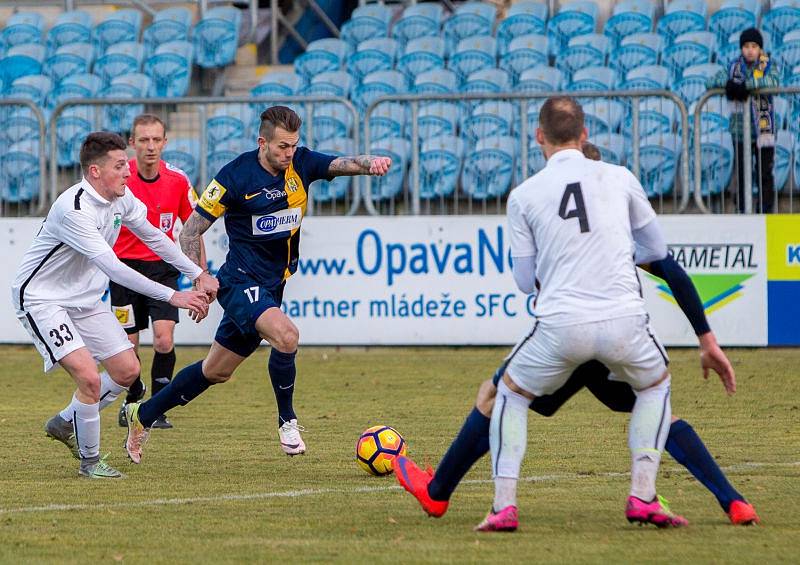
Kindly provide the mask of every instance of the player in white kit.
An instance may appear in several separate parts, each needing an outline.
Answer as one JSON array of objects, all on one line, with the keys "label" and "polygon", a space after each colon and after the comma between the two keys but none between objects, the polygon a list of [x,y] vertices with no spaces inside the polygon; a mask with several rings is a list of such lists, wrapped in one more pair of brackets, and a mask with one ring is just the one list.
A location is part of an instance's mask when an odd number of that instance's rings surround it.
[{"label": "player in white kit", "polygon": [[670,379],[667,354],[650,328],[635,264],[663,259],[668,251],[653,210],[638,180],[625,168],[585,158],[580,148],[587,137],[581,106],[571,97],[552,97],[542,107],[536,137],[548,160],[545,168],[512,191],[507,207],[514,278],[521,290],[529,294],[538,288],[534,329],[513,349],[499,386],[489,428],[495,492],[493,509],[476,529],[480,531],[506,531],[517,529],[516,487],[527,441],[527,417],[531,399],[556,392],[578,366],[594,358],[607,366],[617,378],[628,382],[638,395],[630,421],[629,444],[632,454],[632,482],[626,514],[629,520],[678,527],[687,521],[671,512],[656,494],[655,480],[670,424]]},{"label": "player in white kit", "polygon": [[[166,235],[147,221],[147,208],[126,189],[126,180],[130,175],[124,140],[114,133],[96,132],[89,135],[81,147],[80,160],[84,175],[82,180],[62,193],[55,201],[20,266],[12,287],[12,298],[17,316],[43,358],[45,372],[60,364],[75,380],[77,389],[69,405],[45,424],[47,435],[64,443],[80,461],[79,473],[90,478],[118,478],[123,475],[100,458],[100,410],[114,401],[139,374],[139,362],[125,333],[107,304],[101,302],[110,279],[135,291],[189,310],[197,322],[207,315],[209,300],[215,297],[218,282],[188,259]],[[178,292],[148,279],[119,261],[111,249],[123,224],[130,229],[155,252],[195,282],[196,291]],[[97,361],[106,369],[101,375],[98,371]]]}]

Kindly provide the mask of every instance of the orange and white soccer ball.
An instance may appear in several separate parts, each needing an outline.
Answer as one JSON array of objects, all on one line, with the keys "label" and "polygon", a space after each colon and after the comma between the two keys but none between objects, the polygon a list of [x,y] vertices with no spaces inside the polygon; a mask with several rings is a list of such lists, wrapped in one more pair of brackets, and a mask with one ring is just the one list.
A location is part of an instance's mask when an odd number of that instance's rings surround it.
[{"label": "orange and white soccer ball", "polygon": [[359,466],[368,473],[377,476],[383,476],[393,473],[393,461],[397,456],[406,454],[406,443],[402,436],[394,429],[387,426],[380,425],[368,428],[361,435],[356,446],[356,455]]}]

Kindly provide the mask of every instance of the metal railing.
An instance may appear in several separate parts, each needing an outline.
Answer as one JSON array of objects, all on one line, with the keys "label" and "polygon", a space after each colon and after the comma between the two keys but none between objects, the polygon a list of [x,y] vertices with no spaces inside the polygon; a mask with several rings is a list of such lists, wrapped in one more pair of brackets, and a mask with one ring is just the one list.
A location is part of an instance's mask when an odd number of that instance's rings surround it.
[{"label": "metal railing", "polygon": [[[681,141],[680,175],[681,195],[676,212],[680,213],[686,210],[690,202],[689,159],[688,112],[681,98],[668,90],[631,90],[625,91],[524,92],[471,93],[414,94],[399,94],[382,96],[369,103],[364,114],[365,150],[370,153],[371,145],[370,119],[374,111],[380,104],[394,102],[409,102],[411,109],[411,214],[419,216],[421,209],[419,160],[419,131],[418,116],[420,103],[443,101],[450,102],[467,102],[505,100],[514,100],[519,102],[520,127],[519,136],[521,140],[520,157],[522,174],[525,178],[528,173],[529,141],[527,117],[528,113],[528,104],[533,100],[543,100],[552,96],[562,96],[566,94],[579,98],[594,98],[601,99],[622,98],[631,101],[631,138],[632,148],[631,169],[638,179],[640,175],[639,118],[639,103],[641,99],[656,97],[668,99],[677,106],[681,117],[680,131]],[[363,198],[367,212],[372,215],[379,215],[373,203],[370,177],[366,177]]]},{"label": "metal railing", "polygon": [[[58,147],[57,122],[67,108],[89,106],[99,107],[106,106],[142,106],[151,109],[160,105],[164,107],[196,107],[199,120],[198,134],[200,143],[199,170],[199,183],[203,188],[211,179],[208,170],[207,123],[207,106],[231,104],[262,105],[287,104],[296,108],[302,107],[307,118],[303,125],[303,133],[308,140],[314,140],[313,112],[315,104],[340,104],[346,108],[353,117],[352,139],[356,153],[360,146],[360,138],[358,114],[352,103],[347,99],[331,96],[294,96],[276,97],[227,96],[221,97],[161,98],[106,98],[72,99],[61,102],[54,108],[49,122],[51,147]],[[49,198],[51,202],[55,200],[61,188],[58,183],[58,151],[51,151],[50,166]],[[355,215],[360,207],[361,195],[357,182],[352,182],[350,190],[350,205],[346,206],[346,215]],[[315,201],[313,191],[308,191],[308,203],[307,214],[312,215],[315,211]],[[93,130],[102,129],[96,120]],[[165,119],[170,134],[169,120]],[[95,119],[99,121],[99,116],[95,115]]]},{"label": "metal railing", "polygon": [[[750,99],[745,103],[738,104],[732,113],[737,113],[741,108],[742,118],[741,157],[736,146],[736,140],[733,140],[733,154],[730,159],[734,162],[730,185],[735,177],[737,185],[743,182],[743,189],[737,192],[742,195],[744,202],[737,205],[746,214],[753,214],[752,157],[752,120]],[[714,96],[724,96],[725,90],[721,88],[707,90],[698,100],[693,115],[694,128],[693,135],[693,190],[695,204],[702,213],[712,213],[703,201],[702,186],[702,137],[704,133],[702,125],[702,115],[707,104]],[[792,150],[789,159],[789,212],[793,213],[794,185],[798,180],[795,175],[797,150]],[[800,95],[800,86],[758,89],[754,95]],[[775,186],[773,197],[774,212],[778,212],[779,192],[782,187]],[[724,197],[727,186],[721,192],[722,211],[725,211]],[[788,120],[799,111],[793,111],[790,103]],[[775,123],[776,151],[777,143],[778,127]],[[759,186],[759,196],[762,197],[763,187]],[[795,101],[795,105],[800,109],[800,101]],[[729,135],[729,130],[724,130],[724,135]],[[741,158],[741,166],[735,162]],[[743,171],[739,179],[738,169]]]},{"label": "metal railing", "polygon": [[[39,178],[39,188],[36,198],[23,198],[12,203],[18,207],[20,203],[27,208],[29,213],[33,212],[41,215],[46,210],[47,203],[46,156],[45,148],[46,132],[46,121],[42,111],[32,100],[15,98],[0,99],[0,113],[5,113],[7,107],[21,106],[30,109],[38,124],[38,138],[37,142]],[[5,183],[11,181],[11,177],[5,169],[6,163],[4,162],[0,167],[0,182]],[[0,196],[1,211],[0,217],[6,215],[6,207],[10,205],[14,199],[7,199]],[[10,147],[3,147],[3,158],[7,158]],[[15,132],[6,130],[1,134],[7,136]],[[8,186],[3,186],[2,191],[8,190]],[[6,121],[6,128],[10,127]],[[20,179],[15,179],[16,183]]]}]

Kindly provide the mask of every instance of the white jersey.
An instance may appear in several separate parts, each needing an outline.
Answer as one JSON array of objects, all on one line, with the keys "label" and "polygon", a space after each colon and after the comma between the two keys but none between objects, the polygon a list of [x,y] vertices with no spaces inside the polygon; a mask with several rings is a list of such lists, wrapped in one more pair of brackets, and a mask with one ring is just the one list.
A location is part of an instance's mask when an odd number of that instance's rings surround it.
[{"label": "white jersey", "polygon": [[123,196],[108,202],[84,179],[60,195],[51,208],[31,246],[24,256],[12,287],[12,299],[18,310],[23,311],[26,307],[47,304],[56,304],[65,308],[87,308],[95,306],[101,299],[109,284],[109,277],[89,261],[94,258],[111,250],[123,225],[135,228],[147,222],[147,208],[128,189]]},{"label": "white jersey", "polygon": [[625,168],[585,158],[581,151],[570,149],[558,152],[549,159],[545,168],[513,190],[509,196],[507,209],[512,257],[535,257],[537,283],[540,287],[535,309],[536,316],[542,323],[559,326],[601,321],[632,315],[646,314],[634,260],[634,245],[632,231],[644,227],[656,217],[640,183],[632,173]]}]

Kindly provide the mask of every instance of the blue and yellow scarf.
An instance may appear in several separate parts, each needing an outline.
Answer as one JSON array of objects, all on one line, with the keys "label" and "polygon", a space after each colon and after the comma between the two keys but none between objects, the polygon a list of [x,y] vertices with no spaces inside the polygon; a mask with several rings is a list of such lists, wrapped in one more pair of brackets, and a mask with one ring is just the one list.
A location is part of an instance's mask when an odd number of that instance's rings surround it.
[{"label": "blue and yellow scarf", "polygon": [[[757,148],[775,146],[775,129],[773,95],[750,95],[752,129],[756,136]],[[729,70],[729,78],[735,82],[741,84],[745,83],[748,73],[752,72],[753,78],[761,78],[768,73],[772,64],[768,55],[762,53],[756,66],[751,71],[743,55],[732,61]]]}]

